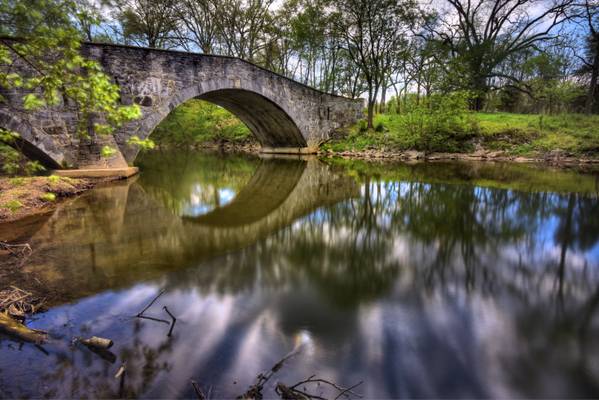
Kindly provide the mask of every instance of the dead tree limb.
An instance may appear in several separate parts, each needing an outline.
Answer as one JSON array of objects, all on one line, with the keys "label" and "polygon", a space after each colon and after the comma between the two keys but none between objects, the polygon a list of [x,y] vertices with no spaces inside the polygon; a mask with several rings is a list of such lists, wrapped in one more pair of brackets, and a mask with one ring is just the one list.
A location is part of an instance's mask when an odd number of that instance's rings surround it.
[{"label": "dead tree limb", "polygon": [[160,291],[157,296],[155,296],[151,302],[140,312],[136,315],[136,317],[140,317],[155,303],[157,299],[165,293],[165,291],[164,289]]},{"label": "dead tree limb", "polygon": [[171,324],[167,337],[171,337],[173,329],[177,320],[173,315],[168,309],[167,306],[164,306],[163,309],[170,317],[172,320]]}]

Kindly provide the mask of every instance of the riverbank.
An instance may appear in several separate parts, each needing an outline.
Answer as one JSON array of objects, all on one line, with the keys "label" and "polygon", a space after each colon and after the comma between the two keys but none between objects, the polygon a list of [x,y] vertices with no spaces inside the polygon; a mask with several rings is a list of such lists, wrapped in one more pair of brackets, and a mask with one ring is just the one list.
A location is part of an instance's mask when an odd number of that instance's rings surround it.
[{"label": "riverbank", "polygon": [[[79,194],[94,187],[100,183],[109,182],[116,178],[77,179],[53,175],[46,177],[24,177],[0,178],[0,224],[11,222],[27,217],[45,213],[54,209],[58,203],[65,199]],[[0,240],[9,240],[1,237]]]},{"label": "riverbank", "polygon": [[599,117],[593,115],[567,114],[550,116],[544,115],[500,113],[466,113],[459,118],[459,122],[445,126],[436,124],[423,117],[409,114],[380,114],[375,117],[374,130],[366,129],[363,121],[336,134],[328,141],[320,146],[320,151],[326,154],[367,158],[384,158],[438,160],[486,160],[545,163],[557,164],[562,163],[590,163],[599,161]]}]

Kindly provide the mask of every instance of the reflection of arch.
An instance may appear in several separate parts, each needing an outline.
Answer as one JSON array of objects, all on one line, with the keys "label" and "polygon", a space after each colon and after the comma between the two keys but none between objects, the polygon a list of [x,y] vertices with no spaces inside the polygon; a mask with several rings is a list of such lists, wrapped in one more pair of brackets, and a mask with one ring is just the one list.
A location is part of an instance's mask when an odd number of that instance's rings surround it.
[{"label": "reflection of arch", "polygon": [[263,219],[284,202],[295,188],[306,167],[306,162],[301,162],[297,160],[274,159],[262,162],[248,183],[238,194],[232,202],[221,208],[216,209],[209,213],[196,217],[184,217],[185,221],[217,227],[232,227],[250,224]]},{"label": "reflection of arch", "polygon": [[58,150],[53,141],[47,134],[35,128],[30,125],[19,120],[18,118],[4,110],[0,110],[0,127],[16,133],[20,136],[15,143],[18,148],[30,159],[39,161],[45,166],[49,168],[59,168],[65,159],[62,151]]}]

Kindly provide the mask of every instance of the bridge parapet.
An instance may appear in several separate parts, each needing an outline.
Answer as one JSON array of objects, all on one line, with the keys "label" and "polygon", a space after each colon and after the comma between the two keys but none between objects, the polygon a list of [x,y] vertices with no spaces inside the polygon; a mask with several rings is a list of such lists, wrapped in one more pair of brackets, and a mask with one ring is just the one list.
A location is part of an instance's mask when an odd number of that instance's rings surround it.
[{"label": "bridge parapet", "polygon": [[[192,98],[204,99],[228,109],[246,124],[264,147],[270,151],[313,152],[321,142],[329,138],[332,131],[353,124],[362,114],[363,102],[324,93],[245,61],[235,58],[107,44],[86,43],[82,48],[84,55],[99,62],[107,73],[121,88],[121,103],[126,104],[139,103],[143,114],[140,119],[126,124],[117,131],[114,138],[95,138],[93,143],[79,139],[76,133],[77,114],[66,103],[32,113],[23,110],[21,104],[22,93],[4,93],[11,105],[0,105],[0,126],[14,130],[21,135],[26,150],[52,167],[103,168],[122,168],[133,162],[138,152],[137,148],[126,144],[133,135],[146,139],[158,124],[178,105]],[[98,157],[98,150],[106,140],[121,150],[109,160]]]}]

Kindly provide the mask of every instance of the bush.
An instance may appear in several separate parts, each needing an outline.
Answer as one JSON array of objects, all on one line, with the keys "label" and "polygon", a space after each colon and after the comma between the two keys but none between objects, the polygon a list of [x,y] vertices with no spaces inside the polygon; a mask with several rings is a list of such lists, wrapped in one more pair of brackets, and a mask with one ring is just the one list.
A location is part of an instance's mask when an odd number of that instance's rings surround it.
[{"label": "bush", "polygon": [[423,100],[418,104],[410,104],[407,112],[402,119],[403,128],[409,133],[417,138],[416,146],[419,150],[434,151],[463,151],[467,140],[476,134],[477,128],[476,123],[468,107],[469,101],[472,96],[469,92],[454,92],[444,95],[433,95]]},{"label": "bush", "polygon": [[56,200],[56,196],[54,193],[48,192],[40,196],[40,199],[46,202],[53,202]]},{"label": "bush", "polygon": [[374,130],[377,132],[384,132],[385,128],[383,123],[382,122],[378,122],[375,126]]},{"label": "bush", "polygon": [[366,120],[360,120],[359,123],[359,132],[366,132],[368,129],[368,124]]},{"label": "bush", "polygon": [[23,205],[20,201],[16,200],[11,200],[9,201],[2,206],[7,209],[8,209],[13,213],[23,207]]}]

